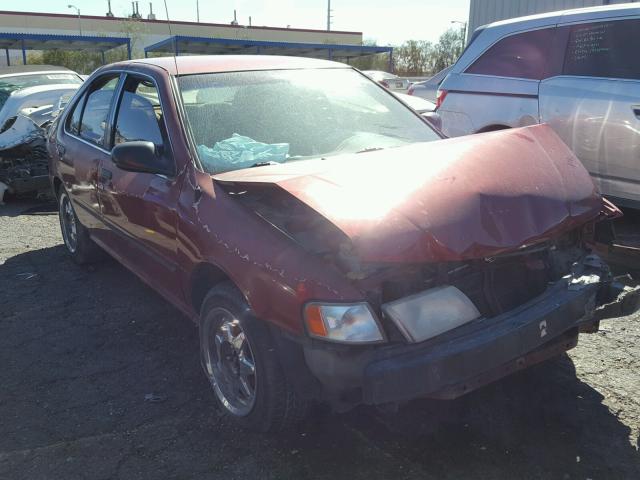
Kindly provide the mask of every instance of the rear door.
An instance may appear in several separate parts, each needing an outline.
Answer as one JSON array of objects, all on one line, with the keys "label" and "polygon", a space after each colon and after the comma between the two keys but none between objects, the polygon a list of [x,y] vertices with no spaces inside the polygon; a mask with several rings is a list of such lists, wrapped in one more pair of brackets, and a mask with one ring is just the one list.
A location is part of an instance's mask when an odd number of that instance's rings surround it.
[{"label": "rear door", "polygon": [[91,230],[92,235],[100,240],[104,240],[97,189],[99,164],[110,156],[105,143],[106,127],[112,103],[121,73],[109,73],[97,77],[74,104],[71,111],[65,118],[62,132],[56,143],[57,152],[59,156],[62,179],[74,204],[76,213],[83,224]]},{"label": "rear door", "polygon": [[164,114],[160,92],[154,79],[146,75],[137,73],[127,73],[114,111],[110,136],[109,149],[116,145],[132,141],[148,141],[154,143],[158,164],[164,168],[169,167],[175,174],[165,175],[123,171],[115,165],[109,155],[101,160],[99,168],[98,196],[102,207],[102,215],[116,246],[114,254],[149,283],[177,301],[182,301],[175,296],[179,291],[176,252],[177,248],[176,229],[177,218],[176,207],[181,185],[181,177],[177,175],[172,150],[164,120]]},{"label": "rear door", "polygon": [[540,90],[540,106],[541,120],[550,124],[575,153],[592,175],[601,192],[621,204],[636,207],[640,206],[640,63],[637,49],[640,44],[640,18],[603,20],[562,26],[562,42],[557,48],[565,52],[561,75],[543,81]]}]

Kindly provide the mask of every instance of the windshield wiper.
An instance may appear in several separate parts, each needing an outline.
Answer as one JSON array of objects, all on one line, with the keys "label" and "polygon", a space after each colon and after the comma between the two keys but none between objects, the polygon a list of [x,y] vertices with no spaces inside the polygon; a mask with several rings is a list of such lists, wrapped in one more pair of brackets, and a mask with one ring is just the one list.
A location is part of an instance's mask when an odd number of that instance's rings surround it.
[{"label": "windshield wiper", "polygon": [[280,163],[281,162],[269,161],[265,161],[263,162],[259,162],[252,164],[249,168],[266,166],[273,165],[279,165]]},{"label": "windshield wiper", "polygon": [[382,147],[370,147],[354,152],[357,153],[363,153],[375,151],[384,150],[384,148]]}]

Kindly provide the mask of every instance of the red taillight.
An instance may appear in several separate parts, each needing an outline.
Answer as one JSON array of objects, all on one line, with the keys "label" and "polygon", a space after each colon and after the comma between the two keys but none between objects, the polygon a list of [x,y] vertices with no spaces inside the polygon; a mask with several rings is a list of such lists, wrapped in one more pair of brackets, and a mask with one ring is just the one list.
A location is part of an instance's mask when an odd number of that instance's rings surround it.
[{"label": "red taillight", "polygon": [[440,108],[447,95],[447,90],[438,89],[436,97],[436,109]]},{"label": "red taillight", "polygon": [[414,86],[412,85],[410,85],[407,92],[408,95],[413,95],[414,91]]}]

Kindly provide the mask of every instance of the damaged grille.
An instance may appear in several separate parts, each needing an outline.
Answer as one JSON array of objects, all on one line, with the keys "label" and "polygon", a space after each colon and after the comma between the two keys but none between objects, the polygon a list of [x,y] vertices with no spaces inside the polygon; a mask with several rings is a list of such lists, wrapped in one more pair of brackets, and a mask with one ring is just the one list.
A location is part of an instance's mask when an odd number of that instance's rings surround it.
[{"label": "damaged grille", "polygon": [[471,299],[483,316],[494,316],[510,310],[522,304],[543,293],[549,283],[552,279],[550,266],[548,261],[548,250],[539,253],[505,259],[494,259],[490,261],[481,261],[474,265],[470,265],[470,272],[453,275],[449,283],[459,289]]},{"label": "damaged grille", "polygon": [[483,316],[492,317],[513,309],[542,294],[550,283],[571,272],[571,265],[586,253],[578,245],[578,236],[575,232],[554,242],[548,242],[507,254],[489,258],[460,262],[423,266],[409,274],[405,271],[394,278],[383,281],[378,300],[379,304],[385,303],[441,285],[452,285],[462,291],[474,304]]}]

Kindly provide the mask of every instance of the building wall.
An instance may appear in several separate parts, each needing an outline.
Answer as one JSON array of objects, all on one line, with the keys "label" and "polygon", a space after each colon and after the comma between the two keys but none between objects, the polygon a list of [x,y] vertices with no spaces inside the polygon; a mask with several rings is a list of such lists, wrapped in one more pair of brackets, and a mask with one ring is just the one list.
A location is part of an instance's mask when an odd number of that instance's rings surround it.
[{"label": "building wall", "polygon": [[470,0],[469,33],[472,34],[474,30],[478,27],[495,21],[530,15],[555,11],[618,3],[628,3],[633,0]]},{"label": "building wall", "polygon": [[[171,22],[171,31],[173,35],[219,38],[243,39],[305,43],[324,43],[358,45],[362,45],[362,32],[352,32],[332,31],[254,26],[234,26],[227,24],[219,24],[188,22]],[[167,21],[140,20],[134,23],[125,18],[89,16],[81,16],[81,23],[83,35],[110,36],[130,36],[126,33],[132,31],[134,56],[142,56],[144,47],[153,44],[170,36]],[[0,32],[23,32],[43,34],[79,35],[78,16],[71,15],[0,11]],[[19,52],[13,52],[14,57]]]}]

